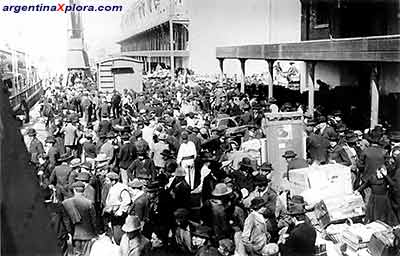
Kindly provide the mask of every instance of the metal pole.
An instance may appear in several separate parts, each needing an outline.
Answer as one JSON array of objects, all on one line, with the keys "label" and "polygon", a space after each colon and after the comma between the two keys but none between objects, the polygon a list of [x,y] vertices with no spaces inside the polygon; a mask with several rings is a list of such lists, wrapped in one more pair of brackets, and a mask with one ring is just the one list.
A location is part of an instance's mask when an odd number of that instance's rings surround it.
[{"label": "metal pole", "polygon": [[224,60],[223,58],[219,58],[221,59],[217,59],[219,60],[220,72],[220,84],[221,88],[223,85],[224,73],[223,64]]},{"label": "metal pole", "polygon": [[241,93],[245,93],[245,65],[246,59],[238,59],[240,60],[241,68],[241,86],[240,91]]},{"label": "metal pole", "polygon": [[268,91],[268,98],[273,98],[273,67],[275,60],[267,60],[268,66],[269,76],[270,80],[269,78]]},{"label": "metal pole", "polygon": [[310,63],[306,63],[306,82],[308,89],[308,112],[311,116],[313,119],[314,115],[314,94],[315,96],[314,87],[315,67],[316,63],[314,62]]},{"label": "metal pole", "polygon": [[174,54],[173,56],[174,50],[174,44],[173,22],[171,19],[169,22],[170,29],[169,33],[170,31],[170,65],[171,71],[170,69],[171,74],[171,78],[173,82],[174,80],[175,75],[174,58]]},{"label": "metal pole", "polygon": [[370,127],[373,128],[378,124],[379,120],[379,92],[378,87],[376,82],[378,73],[377,67],[375,64],[372,68],[371,73],[370,83],[371,97],[371,108],[370,123]]}]

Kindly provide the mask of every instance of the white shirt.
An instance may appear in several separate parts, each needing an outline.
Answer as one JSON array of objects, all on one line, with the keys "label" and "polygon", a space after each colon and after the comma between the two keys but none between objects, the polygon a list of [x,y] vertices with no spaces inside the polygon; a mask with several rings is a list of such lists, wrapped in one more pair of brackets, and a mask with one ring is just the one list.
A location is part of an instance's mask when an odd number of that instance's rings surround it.
[{"label": "white shirt", "polygon": [[194,156],[195,159],[197,155],[195,144],[191,141],[186,142],[188,143],[182,143],[178,151],[177,159],[177,163],[180,164],[182,160],[183,156],[184,157]]},{"label": "white shirt", "polygon": [[153,132],[154,132],[152,128],[149,126],[144,126],[144,128],[142,130],[143,138],[149,145],[153,143]]}]

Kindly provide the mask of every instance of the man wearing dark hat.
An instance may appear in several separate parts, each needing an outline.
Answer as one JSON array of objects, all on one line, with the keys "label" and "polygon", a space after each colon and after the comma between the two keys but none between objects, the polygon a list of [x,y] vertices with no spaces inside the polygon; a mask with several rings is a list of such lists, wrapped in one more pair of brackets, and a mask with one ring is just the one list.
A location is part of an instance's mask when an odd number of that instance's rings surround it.
[{"label": "man wearing dark hat", "polygon": [[306,139],[306,148],[309,160],[310,158],[313,163],[321,164],[322,163],[326,163],[328,159],[328,150],[330,145],[328,139],[315,133],[314,134],[313,128],[309,126],[310,127],[306,127],[307,138]]},{"label": "man wearing dark hat", "polygon": [[83,196],[88,199],[93,203],[95,202],[95,198],[96,192],[92,185],[90,184],[89,183],[89,182],[91,178],[91,174],[88,172],[80,172],[75,179],[77,181],[81,181],[85,185],[84,189]]},{"label": "man wearing dark hat", "polygon": [[39,162],[39,157],[43,155],[45,151],[43,145],[36,136],[36,130],[32,128],[29,128],[27,132],[28,135],[30,139],[30,144],[29,142],[28,150],[30,154],[31,158],[30,160],[32,164],[36,167],[38,167],[40,163]]},{"label": "man wearing dark hat", "polygon": [[94,207],[93,202],[84,197],[83,194],[85,188],[85,184],[79,181],[72,184],[74,196],[70,198],[63,201],[63,205],[70,218],[73,228],[69,229],[73,231],[72,237],[74,250],[74,255],[88,255],[90,250],[90,241],[97,236],[96,213]]},{"label": "man wearing dark hat", "polygon": [[233,177],[235,183],[241,188],[245,188],[249,191],[253,191],[254,189],[254,183],[252,182],[251,175],[255,170],[254,166],[249,158],[245,157],[244,157],[240,163],[240,168],[232,172],[232,179]]},{"label": "man wearing dark hat", "polygon": [[123,143],[119,151],[118,156],[118,160],[120,169],[120,173],[122,182],[126,185],[128,184],[128,177],[127,170],[132,163],[137,157],[137,150],[134,144],[131,143],[129,139],[129,135],[125,132],[121,137],[122,143]]},{"label": "man wearing dark hat", "polygon": [[282,157],[286,159],[287,163],[287,171],[286,175],[283,176],[286,177],[289,179],[289,171],[295,169],[299,169],[308,167],[307,161],[304,159],[297,157],[297,155],[293,150],[290,150],[286,151]]},{"label": "man wearing dark hat", "polygon": [[[385,161],[385,155],[386,155],[385,151],[379,144],[381,138],[378,134],[372,133],[366,138],[369,140],[370,146],[362,151],[359,160],[358,167],[361,175],[361,179],[362,183],[367,182],[372,175],[376,175],[376,170],[380,169],[384,165]],[[365,202],[368,202],[369,196],[371,191],[367,187],[364,191],[364,198]]]},{"label": "man wearing dark hat", "polygon": [[338,163],[346,166],[350,166],[351,162],[346,152],[343,148],[338,142],[339,142],[339,137],[337,133],[329,135],[330,147],[329,154],[328,158],[330,163]]},{"label": "man wearing dark hat", "polygon": [[45,141],[45,152],[47,152],[47,156],[49,161],[49,165],[48,167],[50,171],[51,172],[58,163],[58,158],[59,160],[60,154],[59,150],[55,145],[56,141],[54,137],[55,136],[48,136]]},{"label": "man wearing dark hat", "polygon": [[66,154],[62,155],[59,159],[60,165],[55,166],[50,176],[49,183],[55,186],[57,195],[63,200],[72,196],[72,195],[69,190],[69,181],[68,179],[72,171],[72,169],[69,165],[69,163],[72,158],[72,154]]},{"label": "man wearing dark hat", "polygon": [[178,166],[178,165],[174,157],[170,151],[171,150],[166,149],[161,152],[161,155],[163,159],[165,164],[163,170],[167,173],[171,174],[175,172],[175,171]]},{"label": "man wearing dark hat", "polygon": [[[150,149],[149,145],[143,138],[143,134],[141,129],[137,129],[134,133],[135,141],[134,143],[136,147],[138,153],[141,152],[147,154],[149,154],[148,153]],[[131,141],[132,143],[132,140]]]},{"label": "man wearing dark hat", "polygon": [[288,202],[288,214],[293,217],[294,223],[290,225],[287,231],[288,236],[286,239],[285,243],[281,245],[280,251],[282,256],[304,256],[313,255],[315,247],[316,236],[316,232],[314,227],[310,223],[310,222],[305,215],[305,203],[303,197],[299,196],[293,196],[291,201]]},{"label": "man wearing dark hat", "polygon": [[318,118],[317,133],[317,134],[328,139],[331,135],[336,134],[336,132],[333,127],[329,126],[327,123],[327,119],[325,116],[321,116]]},{"label": "man wearing dark hat", "polygon": [[193,231],[192,232],[192,249],[193,251],[197,251],[196,256],[221,256],[221,255],[218,250],[211,242],[211,235],[212,231],[209,227],[200,225]]}]

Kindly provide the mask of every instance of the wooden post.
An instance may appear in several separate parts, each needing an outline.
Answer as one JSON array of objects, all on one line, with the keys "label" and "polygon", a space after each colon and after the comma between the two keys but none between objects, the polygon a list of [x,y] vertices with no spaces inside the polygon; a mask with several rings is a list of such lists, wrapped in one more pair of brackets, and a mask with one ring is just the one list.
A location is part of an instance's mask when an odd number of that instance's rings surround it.
[{"label": "wooden post", "polygon": [[270,80],[268,86],[268,98],[273,98],[273,68],[275,60],[267,60],[268,66],[269,76]]},{"label": "wooden post", "polygon": [[223,66],[224,60],[223,58],[219,58],[218,61],[219,59],[220,74],[220,84],[221,88],[223,86],[224,72]]},{"label": "wooden post", "polygon": [[169,29],[170,38],[170,65],[171,71],[170,69],[171,74],[171,78],[173,82],[174,80],[175,75],[174,58],[174,35],[173,26],[173,22],[171,19],[169,22],[170,30]]},{"label": "wooden post", "polygon": [[[314,62],[310,62],[312,63],[307,62],[306,65],[306,72],[305,76],[306,78],[306,82],[305,80],[308,90],[308,112],[311,116],[313,119],[314,115],[314,99],[315,91],[314,93],[315,67],[316,63]],[[309,77],[311,78],[311,83],[309,78]]]},{"label": "wooden post", "polygon": [[245,65],[246,59],[239,59],[241,66],[241,84],[240,91],[241,93],[245,93]]},{"label": "wooden post", "polygon": [[378,79],[378,69],[377,65],[373,65],[371,69],[370,87],[371,93],[371,108],[370,123],[370,127],[373,128],[378,124],[379,120],[379,100]]}]

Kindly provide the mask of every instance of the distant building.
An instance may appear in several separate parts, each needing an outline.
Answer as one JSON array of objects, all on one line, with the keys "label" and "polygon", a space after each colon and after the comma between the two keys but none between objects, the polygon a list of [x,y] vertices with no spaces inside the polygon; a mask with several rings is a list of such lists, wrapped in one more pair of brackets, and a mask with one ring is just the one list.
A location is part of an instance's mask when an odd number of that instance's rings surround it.
[{"label": "distant building", "polygon": [[[146,69],[154,70],[158,63],[166,67],[171,67],[171,52],[174,57],[174,68],[189,68],[200,74],[217,74],[219,64],[216,58],[215,47],[236,44],[261,44],[283,42],[296,42],[301,40],[301,5],[299,0],[173,0],[137,0],[127,10],[122,19],[121,27],[123,32],[120,42],[122,54],[133,57],[139,58],[146,63]],[[225,72],[231,74],[240,72],[239,62],[226,63]],[[257,72],[261,69],[266,69],[264,63],[257,63],[248,68],[249,72]],[[173,45],[173,52],[170,51],[170,45]],[[171,42],[171,35],[174,34]]]}]

